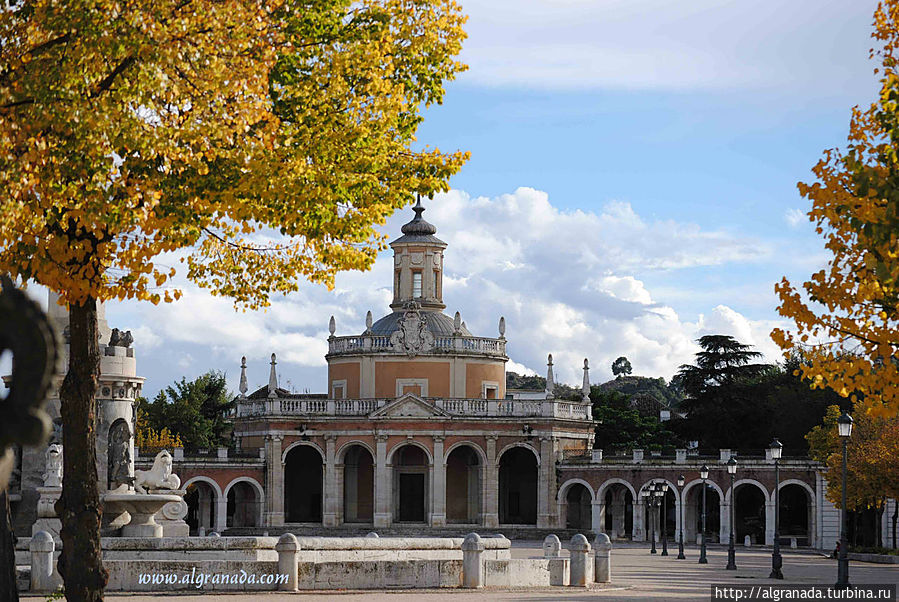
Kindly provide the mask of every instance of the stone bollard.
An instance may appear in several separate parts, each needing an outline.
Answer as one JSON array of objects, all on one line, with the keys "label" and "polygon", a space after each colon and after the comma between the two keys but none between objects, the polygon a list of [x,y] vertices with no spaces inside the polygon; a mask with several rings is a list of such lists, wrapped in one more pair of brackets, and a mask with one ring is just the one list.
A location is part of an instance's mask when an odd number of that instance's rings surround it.
[{"label": "stone bollard", "polygon": [[284,591],[298,591],[298,568],[297,557],[300,546],[296,537],[291,533],[285,533],[279,539],[276,545],[276,549],[278,553],[278,571],[280,575],[287,575],[287,581],[284,583],[279,583],[278,589]]},{"label": "stone bollard", "polygon": [[470,533],[464,538],[461,548],[463,551],[463,563],[462,586],[465,588],[480,588],[484,586],[484,571],[482,557],[485,546],[480,536],[476,533]]},{"label": "stone bollard", "polygon": [[588,555],[591,549],[589,542],[583,534],[577,534],[572,537],[568,547],[570,551],[570,574],[569,585],[575,587],[587,587],[589,582],[588,577]]},{"label": "stone bollard", "polygon": [[603,533],[599,533],[596,538],[595,543],[594,576],[594,581],[598,583],[609,583],[611,580],[611,553],[612,545],[608,536]]},{"label": "stone bollard", "polygon": [[220,534],[216,532],[212,531],[214,532],[209,533],[208,537],[212,537],[219,538],[220,536]]},{"label": "stone bollard", "polygon": [[198,530],[198,536],[201,537],[205,537],[206,535],[206,531],[205,527],[199,527]]},{"label": "stone bollard", "polygon": [[379,535],[375,532],[370,532],[364,537],[369,538],[379,538]]},{"label": "stone bollard", "polygon": [[744,547],[751,547],[752,543],[750,535],[747,534],[744,538]]},{"label": "stone bollard", "polygon": [[556,558],[561,557],[561,543],[559,539],[556,535],[552,534],[545,538],[542,546],[544,558]]},{"label": "stone bollard", "polygon": [[790,548],[792,549],[796,549],[798,548],[798,544],[797,539],[796,537],[791,537],[790,540]]},{"label": "stone bollard", "polygon": [[56,589],[57,583],[54,577],[54,558],[55,544],[51,535],[45,531],[39,531],[30,540],[31,564],[31,591],[51,591]]}]

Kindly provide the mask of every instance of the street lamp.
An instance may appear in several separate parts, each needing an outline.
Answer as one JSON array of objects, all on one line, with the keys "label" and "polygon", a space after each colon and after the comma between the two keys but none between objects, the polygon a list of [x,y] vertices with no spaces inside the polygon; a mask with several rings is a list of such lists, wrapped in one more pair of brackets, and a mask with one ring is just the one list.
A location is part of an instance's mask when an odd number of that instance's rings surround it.
[{"label": "street lamp", "polygon": [[735,496],[734,483],[737,466],[737,461],[733,455],[727,462],[727,471],[730,476],[731,482],[730,527],[730,533],[728,553],[728,560],[726,570],[736,570],[735,555]]},{"label": "street lamp", "polygon": [[706,492],[707,486],[706,481],[709,475],[709,469],[707,465],[702,465],[700,469],[700,476],[702,480],[702,493],[701,538],[700,555],[698,563],[703,564],[707,564],[708,562],[706,554]]},{"label": "street lamp", "polygon": [[685,559],[683,538],[684,526],[684,501],[683,488],[685,484],[685,476],[680,474],[677,480],[677,485],[679,490],[680,502],[680,526],[678,547],[679,549],[677,559]]},{"label": "street lamp", "polygon": [[661,492],[662,503],[661,522],[661,526],[662,532],[661,536],[662,544],[662,549],[661,556],[668,556],[667,541],[667,493],[669,486],[667,482],[663,481],[658,486]]},{"label": "street lamp", "polygon": [[838,563],[838,577],[835,585],[836,589],[845,589],[850,587],[849,578],[848,546],[847,537],[847,514],[846,510],[847,502],[847,448],[853,425],[853,418],[847,413],[843,413],[837,420],[840,437],[843,443],[842,468],[842,493],[841,514],[840,545]]},{"label": "street lamp", "polygon": [[772,569],[769,575],[769,579],[783,579],[784,576],[781,569],[783,562],[780,552],[779,511],[779,461],[782,455],[783,448],[782,444],[776,437],[769,446],[769,452],[771,457],[774,461],[775,472],[774,523],[774,539],[772,557]]},{"label": "street lamp", "polygon": [[649,515],[649,529],[652,543],[651,546],[651,554],[656,554],[655,537],[653,521],[654,516],[653,511],[653,506],[654,498],[653,494],[654,484],[650,482],[640,493],[641,497],[643,498],[645,507],[647,508]]}]

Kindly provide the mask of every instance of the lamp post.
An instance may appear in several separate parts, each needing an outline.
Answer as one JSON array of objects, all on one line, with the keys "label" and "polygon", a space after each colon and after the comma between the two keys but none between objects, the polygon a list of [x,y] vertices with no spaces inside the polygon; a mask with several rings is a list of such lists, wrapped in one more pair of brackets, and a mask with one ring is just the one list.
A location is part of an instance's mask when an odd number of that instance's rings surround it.
[{"label": "lamp post", "polygon": [[667,539],[667,494],[669,487],[668,482],[662,481],[659,485],[661,492],[662,503],[661,518],[661,523],[662,535],[661,533],[662,547],[661,556],[668,556]]},{"label": "lamp post", "polygon": [[653,521],[654,516],[653,513],[653,504],[654,500],[653,491],[653,483],[649,483],[640,493],[641,497],[643,498],[645,507],[648,511],[649,519],[649,528],[651,540],[652,541],[650,554],[656,554],[655,541],[655,537]]},{"label": "lamp post", "polygon": [[783,579],[782,567],[783,561],[780,551],[779,512],[779,461],[782,455],[783,446],[776,437],[769,446],[770,455],[774,462],[775,471],[774,522],[774,539],[772,557],[772,569],[769,575],[769,579]]},{"label": "lamp post", "polygon": [[679,490],[680,502],[680,510],[679,514],[680,522],[680,526],[678,548],[679,549],[677,559],[685,559],[683,538],[684,526],[684,501],[683,488],[685,484],[685,476],[680,474],[677,480],[677,485]]},{"label": "lamp post", "polygon": [[659,483],[655,483],[652,491],[653,505],[652,503],[654,520],[653,542],[652,553],[657,553],[655,542],[656,533],[659,531],[659,511],[663,494]]},{"label": "lamp post", "polygon": [[850,588],[849,577],[848,545],[847,536],[847,473],[848,455],[847,448],[853,425],[853,420],[848,413],[844,413],[837,420],[840,437],[843,443],[842,468],[842,495],[840,517],[841,526],[840,531],[840,545],[838,563],[838,575],[835,587],[839,589]]},{"label": "lamp post", "polygon": [[706,552],[706,492],[707,486],[706,481],[709,475],[709,469],[707,465],[702,465],[700,469],[700,476],[702,480],[702,503],[701,526],[702,531],[701,536],[700,555],[698,563],[703,564],[707,564],[708,562]]},{"label": "lamp post", "polygon": [[731,482],[730,527],[730,532],[728,554],[728,561],[726,567],[727,570],[736,570],[737,568],[735,561],[735,495],[734,484],[737,467],[737,463],[735,457],[731,456],[727,463],[727,471],[730,476]]}]

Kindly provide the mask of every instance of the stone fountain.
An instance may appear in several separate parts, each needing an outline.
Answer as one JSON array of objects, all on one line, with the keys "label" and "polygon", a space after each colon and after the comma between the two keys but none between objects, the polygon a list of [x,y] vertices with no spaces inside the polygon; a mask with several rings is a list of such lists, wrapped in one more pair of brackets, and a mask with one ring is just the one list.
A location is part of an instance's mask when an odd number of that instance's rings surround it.
[{"label": "stone fountain", "polygon": [[[172,457],[167,450],[162,450],[156,456],[152,468],[147,471],[134,471],[134,477],[130,477],[121,467],[111,462],[110,475],[119,486],[102,495],[104,506],[111,515],[121,516],[126,512],[131,518],[127,523],[121,521],[121,535],[125,537],[145,537],[158,538],[164,535],[163,526],[157,523],[154,516],[168,504],[182,504],[183,493],[179,490],[180,480],[178,476],[172,473]],[[110,447],[111,452],[115,449],[114,445],[119,442],[115,437]],[[113,453],[113,460],[126,460],[124,456],[117,457]]]}]

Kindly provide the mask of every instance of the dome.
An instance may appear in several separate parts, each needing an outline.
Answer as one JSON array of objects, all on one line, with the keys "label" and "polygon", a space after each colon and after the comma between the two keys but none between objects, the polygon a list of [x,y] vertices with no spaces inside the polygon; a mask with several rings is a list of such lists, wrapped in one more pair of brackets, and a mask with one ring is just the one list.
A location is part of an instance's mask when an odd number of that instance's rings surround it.
[{"label": "dome", "polygon": [[[454,332],[454,319],[440,312],[432,311],[421,311],[420,314],[425,320],[428,330],[435,336],[453,336]],[[389,336],[398,329],[398,322],[403,316],[404,311],[400,310],[389,314],[379,319],[372,324],[371,330],[372,334],[376,335]],[[466,327],[462,325],[461,330],[463,336],[473,336]]]},{"label": "dome", "polygon": [[402,226],[401,230],[403,235],[392,243],[418,242],[439,244],[445,246],[445,243],[436,237],[437,228],[422,217],[422,214],[425,209],[421,204],[420,196],[413,208],[415,216],[411,221]]}]

